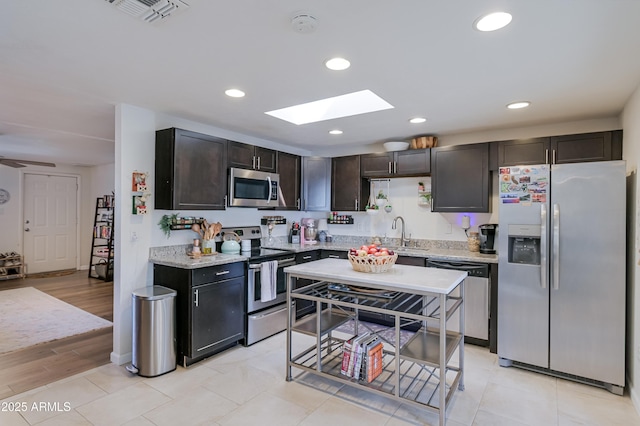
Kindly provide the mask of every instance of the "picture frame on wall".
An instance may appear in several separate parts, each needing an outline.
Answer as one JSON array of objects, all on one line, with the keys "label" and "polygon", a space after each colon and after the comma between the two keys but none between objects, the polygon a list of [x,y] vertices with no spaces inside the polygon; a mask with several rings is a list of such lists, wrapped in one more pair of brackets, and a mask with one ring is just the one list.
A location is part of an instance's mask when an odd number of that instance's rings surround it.
[{"label": "picture frame on wall", "polygon": [[146,184],[147,173],[141,172],[137,172],[137,171],[132,173],[132,191],[135,192],[143,192],[147,191],[147,182]]}]

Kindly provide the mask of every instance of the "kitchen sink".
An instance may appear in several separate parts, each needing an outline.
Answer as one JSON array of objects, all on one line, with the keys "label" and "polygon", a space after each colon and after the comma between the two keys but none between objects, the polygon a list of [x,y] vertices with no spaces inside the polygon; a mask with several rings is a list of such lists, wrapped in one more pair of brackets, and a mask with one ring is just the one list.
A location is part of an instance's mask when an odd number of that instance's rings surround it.
[{"label": "kitchen sink", "polygon": [[429,250],[427,249],[418,248],[400,247],[390,247],[393,251],[399,255],[408,255],[412,254],[419,255],[425,254]]}]

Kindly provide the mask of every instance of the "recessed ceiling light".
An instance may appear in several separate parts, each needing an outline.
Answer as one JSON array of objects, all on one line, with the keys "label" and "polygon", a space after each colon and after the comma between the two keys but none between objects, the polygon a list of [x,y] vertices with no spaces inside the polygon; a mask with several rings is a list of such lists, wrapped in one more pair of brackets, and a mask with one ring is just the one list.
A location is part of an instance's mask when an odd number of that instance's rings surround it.
[{"label": "recessed ceiling light", "polygon": [[343,134],[343,131],[338,129],[333,129],[335,130],[330,130],[329,133],[333,135],[339,135]]},{"label": "recessed ceiling light", "polygon": [[474,26],[477,30],[485,32],[498,30],[506,26],[510,23],[512,19],[512,15],[508,13],[504,12],[495,12],[483,16],[479,18],[474,22]]},{"label": "recessed ceiling light", "polygon": [[230,97],[239,98],[244,97],[246,93],[238,89],[229,89],[225,91],[225,94]]},{"label": "recessed ceiling light", "polygon": [[526,101],[517,101],[519,102],[514,102],[507,105],[507,108],[510,109],[519,109],[528,107],[530,104],[530,102]]},{"label": "recessed ceiling light", "polygon": [[264,113],[272,116],[292,123],[298,125],[357,115],[372,112],[395,108],[370,90],[363,90],[347,94],[302,104],[280,109],[266,112]]},{"label": "recessed ceiling light", "polygon": [[426,120],[426,118],[420,117],[414,117],[409,120],[410,123],[415,124],[424,123]]},{"label": "recessed ceiling light", "polygon": [[340,57],[336,57],[328,60],[325,63],[325,65],[328,69],[333,70],[339,71],[344,70],[350,67],[350,63],[349,61],[345,59]]}]

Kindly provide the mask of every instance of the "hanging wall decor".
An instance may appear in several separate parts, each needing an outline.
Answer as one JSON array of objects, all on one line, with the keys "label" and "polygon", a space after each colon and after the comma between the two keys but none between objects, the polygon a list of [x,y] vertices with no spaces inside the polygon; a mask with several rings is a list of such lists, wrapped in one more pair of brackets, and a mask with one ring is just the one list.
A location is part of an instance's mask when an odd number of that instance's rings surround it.
[{"label": "hanging wall decor", "polygon": [[134,171],[132,175],[132,191],[137,192],[147,192],[147,185],[146,181],[147,177],[147,173],[140,172]]},{"label": "hanging wall decor", "polygon": [[142,215],[147,214],[147,208],[146,203],[151,194],[147,186],[147,181],[148,173],[144,172],[134,171],[132,174],[132,192],[137,193],[132,195],[132,214],[137,215]]}]

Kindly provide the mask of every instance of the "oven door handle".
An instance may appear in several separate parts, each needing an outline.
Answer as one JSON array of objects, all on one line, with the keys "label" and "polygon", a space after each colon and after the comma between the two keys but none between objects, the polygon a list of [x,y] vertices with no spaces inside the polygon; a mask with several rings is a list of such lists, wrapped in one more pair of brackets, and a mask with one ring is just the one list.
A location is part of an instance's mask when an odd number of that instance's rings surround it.
[{"label": "oven door handle", "polygon": [[[286,259],[278,260],[278,267],[284,267],[291,266],[295,265],[295,258],[288,258]],[[253,270],[261,268],[262,263],[258,263],[256,264],[249,264],[249,269],[253,269]]]}]

